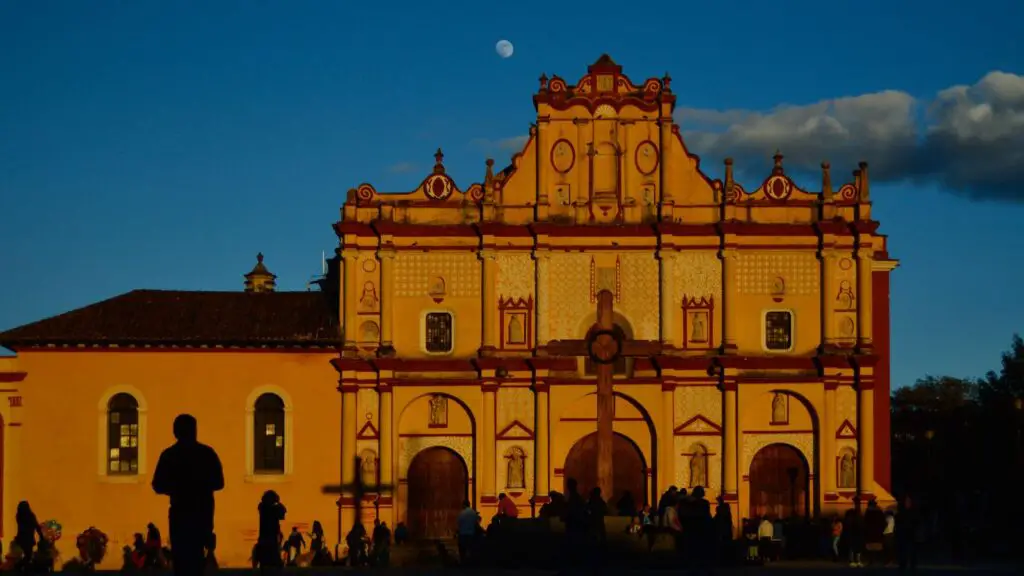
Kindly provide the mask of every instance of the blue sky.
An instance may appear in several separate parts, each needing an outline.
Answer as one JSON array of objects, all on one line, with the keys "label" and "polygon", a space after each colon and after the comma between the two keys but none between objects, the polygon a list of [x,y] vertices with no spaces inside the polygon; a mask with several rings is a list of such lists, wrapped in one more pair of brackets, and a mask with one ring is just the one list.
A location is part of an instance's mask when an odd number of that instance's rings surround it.
[{"label": "blue sky", "polygon": [[[365,180],[382,190],[412,190],[430,167],[434,150],[443,146],[449,171],[462,186],[482,179],[485,157],[508,158],[507,140],[524,134],[534,113],[530,99],[542,71],[575,81],[602,52],[611,54],[634,80],[670,72],[681,110],[677,117],[712,177],[720,177],[721,155],[736,155],[739,167],[759,168],[777,145],[796,169],[829,157],[836,172],[846,175],[859,155],[881,168],[873,192],[875,212],[902,267],[893,274],[893,381],[904,384],[926,374],[979,375],[994,366],[1024,317],[1024,302],[1018,296],[1024,239],[1015,229],[1024,214],[1024,178],[1009,143],[1024,144],[1024,54],[1016,42],[1024,4],[1012,1],[704,2],[515,2],[181,1],[171,2],[3,2],[0,11],[0,330],[68,310],[135,288],[235,290],[261,250],[283,289],[301,289],[337,241],[330,228],[348,189]],[[516,44],[514,57],[499,60],[492,46],[503,37]],[[751,190],[764,173],[754,169],[744,180]],[[816,190],[817,174],[799,180]]]}]

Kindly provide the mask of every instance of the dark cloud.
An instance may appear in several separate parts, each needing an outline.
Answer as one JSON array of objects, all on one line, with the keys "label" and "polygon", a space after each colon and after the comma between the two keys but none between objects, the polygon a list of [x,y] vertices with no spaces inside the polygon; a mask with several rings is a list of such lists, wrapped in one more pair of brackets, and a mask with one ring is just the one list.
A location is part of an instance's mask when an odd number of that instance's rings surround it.
[{"label": "dark cloud", "polygon": [[[896,90],[832,99],[806,105],[785,105],[766,112],[680,108],[675,112],[689,149],[715,163],[728,156],[735,158],[738,170],[762,171],[776,149],[783,151],[787,170],[816,171],[823,160],[828,160],[835,170],[854,168],[860,159],[870,162],[873,181],[913,181],[934,183],[944,189],[974,198],[1024,202],[1024,76],[995,71],[987,74],[974,85],[949,87],[926,101]],[[713,163],[701,166],[714,174]],[[835,179],[845,180],[845,174],[836,174]]]}]

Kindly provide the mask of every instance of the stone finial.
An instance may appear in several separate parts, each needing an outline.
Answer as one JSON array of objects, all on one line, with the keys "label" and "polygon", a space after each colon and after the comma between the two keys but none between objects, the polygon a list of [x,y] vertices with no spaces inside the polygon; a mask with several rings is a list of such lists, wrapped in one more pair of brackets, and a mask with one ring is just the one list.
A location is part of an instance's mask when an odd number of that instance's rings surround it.
[{"label": "stone finial", "polygon": [[546,74],[542,73],[539,78],[540,91],[546,91],[548,87],[548,83],[549,79]]},{"label": "stone finial", "polygon": [[859,162],[860,180],[860,185],[859,187],[860,195],[859,202],[870,202],[870,188],[868,168],[868,163],[864,161]]},{"label": "stone finial", "polygon": [[830,165],[827,161],[821,163],[822,175],[822,199],[827,202],[831,202],[833,198],[833,193],[830,174]]},{"label": "stone finial", "polygon": [[662,86],[665,91],[670,91],[671,87],[671,83],[672,79],[667,71],[662,78]]},{"label": "stone finial", "polygon": [[492,183],[494,178],[493,171],[494,159],[488,158],[485,162],[486,166],[485,181],[484,179],[485,185]]},{"label": "stone finial", "polygon": [[725,176],[723,201],[727,201],[733,197],[734,183],[733,160],[731,157],[724,160],[725,168]]},{"label": "stone finial", "polygon": [[435,162],[433,172],[437,174],[441,174],[445,173],[445,169],[443,163],[444,155],[440,146],[434,154]]},{"label": "stone finial", "polygon": [[773,157],[773,161],[774,163],[772,173],[778,175],[784,174],[783,163],[783,159],[784,157],[781,152],[777,149]]}]

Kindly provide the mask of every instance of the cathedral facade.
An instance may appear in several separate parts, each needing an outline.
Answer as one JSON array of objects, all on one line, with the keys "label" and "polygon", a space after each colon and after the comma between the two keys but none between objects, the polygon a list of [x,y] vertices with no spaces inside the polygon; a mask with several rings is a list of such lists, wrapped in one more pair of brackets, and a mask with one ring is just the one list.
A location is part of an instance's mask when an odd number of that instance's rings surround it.
[{"label": "cathedral facade", "polygon": [[[17,353],[0,361],[3,428],[2,538],[12,538],[14,505],[28,499],[41,518],[55,518],[71,535],[95,524],[121,545],[152,520],[165,526],[166,502],[148,487],[159,450],[172,442],[171,421],[181,411],[197,416],[202,440],[219,450],[228,484],[217,500],[217,534],[223,563],[244,564],[254,540],[260,493],[274,488],[290,511],[285,526],[323,522],[331,545],[356,517],[406,523],[418,537],[447,536],[465,497],[488,519],[505,493],[527,516],[574,477],[585,490],[597,485],[598,418],[597,373],[611,373],[614,482],[607,500],[654,504],[667,486],[700,487],[734,507],[733,518],[827,514],[861,499],[889,500],[889,274],[896,266],[871,215],[869,168],[862,162],[849,183],[832,183],[829,164],[823,164],[820,192],[808,192],[787,176],[781,154],[761,182],[745,190],[727,159],[721,180],[705,175],[671,119],[676,99],[667,76],[635,84],[605,55],[574,84],[543,76],[534,99],[537,116],[522,151],[500,172],[488,160],[484,182],[461,189],[447,172],[439,149],[432,172],[410,193],[382,193],[365,183],[350,191],[334,227],[340,245],[318,292],[278,292],[261,256],[239,293],[140,290],[0,334],[0,343]],[[601,295],[611,300],[613,334],[619,354],[597,357],[593,345]]]}]

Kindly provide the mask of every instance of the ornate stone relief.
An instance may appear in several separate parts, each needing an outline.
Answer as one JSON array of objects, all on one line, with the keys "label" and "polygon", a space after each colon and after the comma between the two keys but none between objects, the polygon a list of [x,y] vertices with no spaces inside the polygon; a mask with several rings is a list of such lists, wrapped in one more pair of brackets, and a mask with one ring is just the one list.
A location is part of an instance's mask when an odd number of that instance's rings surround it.
[{"label": "ornate stone relief", "polygon": [[481,277],[480,263],[475,253],[411,253],[399,252],[395,259],[395,295],[401,297],[415,297],[427,295],[434,287],[438,278],[442,279],[446,297],[479,297]]},{"label": "ornate stone relief", "polygon": [[717,302],[721,302],[722,286],[722,273],[721,262],[715,251],[693,251],[681,251],[674,264],[675,268],[674,273],[677,292],[672,298],[674,302],[681,303],[684,294],[691,297],[714,297]]},{"label": "ornate stone relief", "polygon": [[[497,490],[501,492],[508,490],[533,494],[534,485],[534,471],[535,465],[531,442],[527,440],[498,440],[496,444],[497,455],[496,462],[497,469],[495,474]],[[520,488],[509,487],[509,457],[514,447],[520,449],[525,456],[524,474],[525,478],[524,487]]]},{"label": "ornate stone relief", "polygon": [[798,252],[766,251],[739,252],[737,256],[738,262],[738,287],[741,294],[771,295],[778,290],[779,278],[784,282],[785,295],[818,295],[820,270],[816,254],[812,250]]},{"label": "ornate stone relief", "polygon": [[595,308],[587,296],[591,287],[590,268],[591,256],[584,253],[551,253],[549,267],[554,271],[549,280],[550,305],[548,320],[551,339],[570,339],[579,338],[584,335],[576,333],[579,322]]},{"label": "ornate stone relief", "polygon": [[399,437],[399,479],[407,478],[408,468],[415,455],[424,449],[437,446],[447,448],[459,454],[466,463],[469,475],[472,479],[474,472],[474,467],[472,449],[472,436],[424,436],[420,437]]},{"label": "ornate stone relief", "polygon": [[713,386],[677,386],[674,393],[675,407],[674,427],[677,427],[699,414],[720,427],[722,421],[721,392]]},{"label": "ornate stone relief", "polygon": [[534,426],[534,394],[529,388],[523,387],[499,388],[497,395],[497,409],[496,432],[499,432],[516,420],[532,430]]},{"label": "ornate stone relief", "polygon": [[839,386],[836,391],[836,408],[835,412],[837,421],[833,424],[837,430],[844,420],[848,420],[852,425],[857,426],[857,404],[856,391],[850,386]]},{"label": "ornate stone relief", "polygon": [[365,425],[366,420],[372,420],[374,427],[379,428],[379,419],[378,415],[379,409],[378,393],[375,389],[362,388],[357,391],[357,412],[358,420],[357,429]]},{"label": "ornate stone relief", "polygon": [[659,263],[652,253],[638,252],[636,253],[625,253],[620,256],[621,300],[619,304],[625,316],[633,322],[634,338],[654,341],[659,338],[659,291]]},{"label": "ornate stone relief", "polygon": [[808,432],[802,433],[767,434],[742,433],[741,451],[742,457],[740,474],[745,475],[749,474],[750,466],[755,455],[763,448],[772,444],[788,444],[800,450],[808,463],[812,474],[817,474],[816,457],[813,444],[813,433]]},{"label": "ornate stone relief", "polygon": [[506,298],[525,298],[535,294],[534,286],[535,280],[534,262],[530,253],[519,253],[499,252],[496,257],[498,268],[496,292],[498,296]]}]

